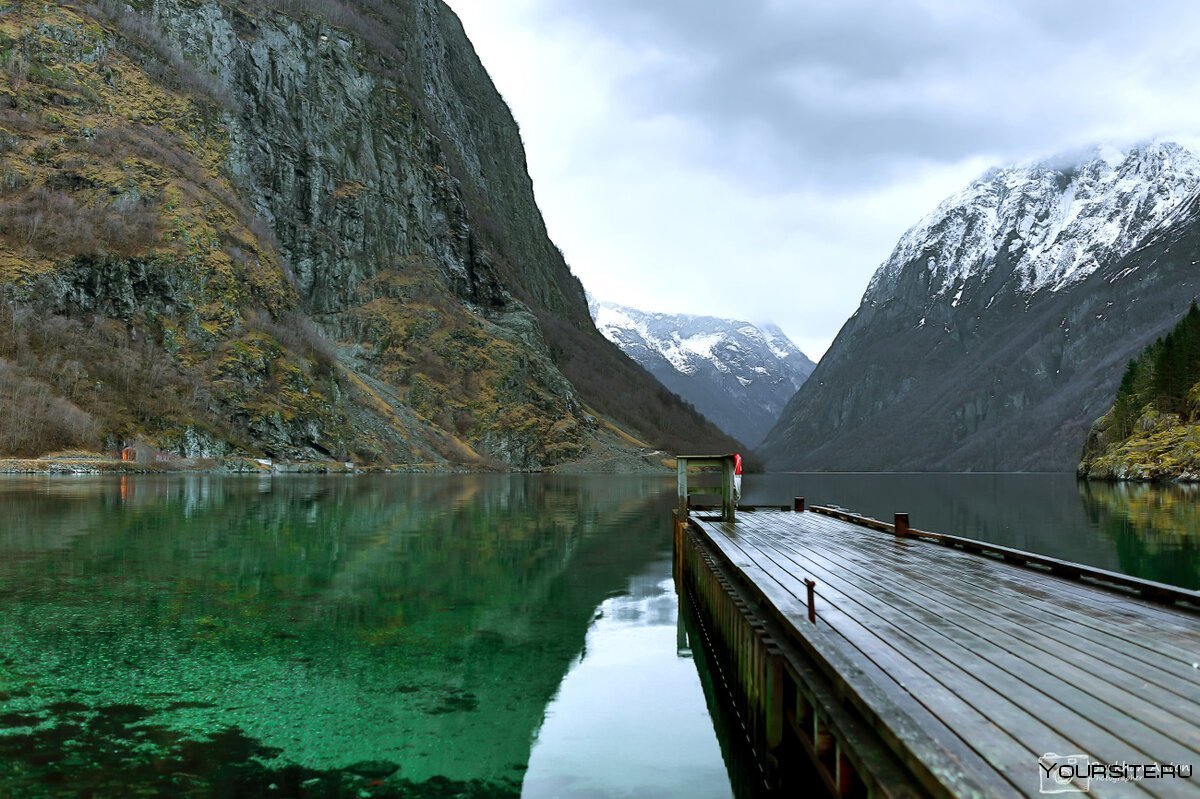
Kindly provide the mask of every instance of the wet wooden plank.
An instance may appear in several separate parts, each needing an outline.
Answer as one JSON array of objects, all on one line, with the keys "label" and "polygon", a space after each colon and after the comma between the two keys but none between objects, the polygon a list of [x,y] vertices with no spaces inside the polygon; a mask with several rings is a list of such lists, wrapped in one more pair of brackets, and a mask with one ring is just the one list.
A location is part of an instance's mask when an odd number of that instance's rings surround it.
[{"label": "wet wooden plank", "polygon": [[[1068,624],[1092,629],[1106,645],[1115,640],[1147,650],[1130,649],[1136,655],[1149,655],[1148,663],[1160,662],[1164,659],[1188,668],[1200,659],[1196,644],[1196,628],[1200,615],[1181,610],[1172,610],[1156,604],[1110,592],[1100,587],[1058,579],[1053,576],[958,551],[861,529],[844,522],[813,515],[784,535],[808,535],[810,525],[836,539],[850,536],[856,550],[877,561],[875,567],[905,574],[908,578],[938,585],[951,585],[954,580],[969,581],[974,591],[1003,605],[1016,601],[1029,602]],[[1200,672],[1191,676],[1200,681]]]},{"label": "wet wooden plank", "polygon": [[[987,687],[1005,697],[1025,696],[1037,704],[1040,718],[1077,745],[1110,759],[1134,762],[1137,756],[1172,762],[1200,761],[1200,731],[1191,720],[1200,717],[1200,705],[1175,701],[1171,710],[1148,702],[1141,685],[1113,683],[1115,672],[1088,651],[1067,651],[1064,657],[1047,653],[1030,643],[1029,627],[982,625],[959,612],[956,606],[927,593],[917,599],[893,589],[873,575],[851,568],[828,552],[811,549],[799,551],[795,543],[769,545],[774,561],[786,571],[790,566],[806,572],[854,604],[872,627],[894,628],[950,662],[932,661],[932,668],[957,670],[988,676]],[[1120,718],[1121,727],[1108,729],[1107,719]],[[974,701],[984,696],[966,683]],[[1075,662],[1091,664],[1090,671]]]},{"label": "wet wooden plank", "polygon": [[[823,515],[762,512],[742,516],[736,524],[701,523],[702,532],[788,621],[796,637],[812,642],[844,675],[848,687],[860,692],[884,714],[900,717],[898,739],[918,757],[929,757],[931,744],[953,754],[940,765],[950,768],[978,768],[981,761],[1001,780],[988,790],[1037,796],[1036,757],[1059,746],[1106,761],[1200,763],[1200,668],[1200,615],[1019,567],[937,543],[897,538]],[[1142,783],[1094,783],[1093,795],[1200,796],[1200,783],[1190,780],[1157,780],[1152,791]],[[819,624],[808,624],[804,578],[818,580]],[[1038,625],[1059,627],[1061,636],[1037,635]]]},{"label": "wet wooden plank", "polygon": [[[945,554],[939,560],[945,563],[969,567],[981,573],[994,573],[1047,591],[1066,600],[1120,614],[1132,621],[1156,620],[1165,631],[1190,631],[1190,627],[1181,630],[1178,621],[1181,612],[1187,612],[1187,608],[1166,606],[1123,591],[1111,590],[1095,583],[1084,581],[1069,581],[1042,569],[1030,569],[996,558],[983,556],[964,549],[942,545],[934,548]],[[804,527],[815,527],[842,534],[876,536],[878,540],[890,540],[901,543],[901,548],[925,553],[924,544],[931,542],[920,539],[899,539],[889,531],[864,528],[840,519],[816,513],[804,520]],[[1004,565],[1003,569],[990,572],[988,564]],[[1076,588],[1101,588],[1096,591],[1075,591]],[[955,537],[955,541],[971,541]],[[1026,553],[1019,553],[1021,558],[1025,558]]]},{"label": "wet wooden plank", "polygon": [[[1125,589],[1133,593],[1149,597],[1166,604],[1183,605],[1195,610],[1200,609],[1200,593],[1166,584],[1036,553],[1018,550],[999,544],[942,533],[911,528],[905,513],[904,535],[910,538],[935,542],[947,547],[956,548],[976,554],[1043,568],[1058,576]],[[886,532],[896,532],[893,525],[832,508],[815,506],[813,511],[844,521]]]},{"label": "wet wooden plank", "polygon": [[1015,598],[1040,602],[1042,608],[1052,611],[1069,623],[1090,627],[1107,638],[1112,638],[1119,624],[1121,638],[1144,648],[1157,659],[1165,657],[1189,665],[1195,661],[1193,620],[1200,616],[1181,610],[1174,610],[1090,585],[1059,579],[1049,575],[940,546],[878,533],[825,517],[811,516],[789,534],[812,535],[811,524],[835,539],[850,536],[854,547],[874,560],[874,568],[896,572],[916,581],[933,581],[936,585],[955,578],[972,582],[972,588],[997,595],[997,601],[1009,601]]},{"label": "wet wooden plank", "polygon": [[[944,723],[947,730],[980,754],[1004,775],[1026,775],[1016,786],[1026,795],[1036,795],[1038,786],[1030,767],[1044,751],[1068,751],[1086,754],[1098,759],[1118,748],[1122,757],[1130,762],[1140,762],[1146,756],[1132,747],[1124,748],[1100,726],[1074,713],[1075,727],[1065,732],[1048,719],[1047,707],[1033,707],[985,661],[964,650],[952,655],[922,643],[920,637],[893,624],[878,624],[848,597],[827,583],[821,583],[826,589],[821,606],[821,617],[866,656],[885,664],[888,675],[904,690],[910,692]],[[757,550],[743,528],[738,544],[748,559],[762,564],[762,571],[772,580],[795,583],[793,572],[772,562],[763,551]],[[1137,786],[1124,786],[1118,792],[1105,785],[1095,792],[1097,796],[1118,795],[1150,795]],[[971,722],[959,711],[950,719],[944,713],[966,704],[984,723]],[[933,694],[927,689],[931,683],[942,689]],[[796,625],[801,634],[808,629],[800,620]]]},{"label": "wet wooden plank", "polygon": [[[1110,646],[1101,646],[1091,639],[1075,635],[1068,626],[1055,626],[1052,634],[1045,634],[1046,626],[1021,605],[979,603],[976,594],[956,582],[947,582],[921,594],[923,601],[962,627],[974,627],[1005,642],[1009,649],[1028,647],[1028,655],[1047,667],[1065,662],[1075,684],[1096,683],[1105,701],[1113,701],[1112,690],[1122,691],[1124,696],[1135,695],[1148,705],[1150,717],[1164,710],[1179,723],[1200,717],[1200,685],[1190,681],[1194,670],[1189,666],[1176,676],[1129,657]],[[823,544],[847,569],[861,572],[856,549],[847,545],[833,547]],[[1194,748],[1200,747],[1200,727],[1189,724],[1183,742]],[[795,541],[783,546],[802,558],[809,545],[801,536]],[[912,600],[908,595],[893,596],[890,584],[880,586],[884,596],[901,603]]]},{"label": "wet wooden plank", "polygon": [[[956,607],[981,623],[1027,631],[1047,617],[1054,625],[1054,635],[1029,635],[1026,640],[1034,647],[1050,647],[1062,657],[1076,656],[1087,664],[1096,663],[1126,673],[1136,684],[1149,683],[1151,697],[1159,697],[1167,708],[1181,700],[1194,704],[1200,703],[1200,672],[1186,659],[1172,658],[1161,652],[1128,646],[1129,638],[1113,630],[1124,630],[1124,624],[1113,624],[1110,618],[1095,631],[1090,625],[1097,617],[1090,613],[1082,625],[1080,615],[1061,610],[1060,606],[1013,596],[1015,588],[979,581],[977,573],[968,575],[923,564],[921,568],[907,567],[903,573],[922,581],[927,586],[922,593]],[[832,538],[823,536],[819,543],[820,548],[847,560],[847,568],[866,570],[862,546],[841,537]],[[811,546],[809,535],[793,536],[780,546]],[[887,573],[897,571],[893,565]]]}]

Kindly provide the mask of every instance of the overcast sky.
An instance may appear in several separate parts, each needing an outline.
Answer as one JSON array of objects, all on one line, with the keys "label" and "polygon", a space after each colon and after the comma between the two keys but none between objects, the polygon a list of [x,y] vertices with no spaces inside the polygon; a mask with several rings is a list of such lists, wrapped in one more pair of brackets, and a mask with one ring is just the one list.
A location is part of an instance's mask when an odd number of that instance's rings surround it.
[{"label": "overcast sky", "polygon": [[907,228],[990,165],[1027,160],[1093,144],[1200,133],[1199,3],[1028,0],[449,0],[521,127],[537,197],[552,236],[592,295],[646,309],[775,321],[816,360],[857,305],[870,276]]}]

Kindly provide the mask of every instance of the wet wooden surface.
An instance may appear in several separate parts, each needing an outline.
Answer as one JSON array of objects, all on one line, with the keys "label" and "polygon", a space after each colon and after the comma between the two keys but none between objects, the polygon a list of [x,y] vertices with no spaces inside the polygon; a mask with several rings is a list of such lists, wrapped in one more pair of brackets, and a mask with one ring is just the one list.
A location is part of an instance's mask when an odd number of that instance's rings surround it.
[{"label": "wet wooden surface", "polygon": [[[693,519],[699,530],[766,600],[789,630],[833,665],[850,701],[861,702],[895,733],[900,746],[941,773],[959,770],[988,795],[1041,796],[1038,758],[1045,754],[1084,755],[1099,763],[1172,764],[1195,767],[1190,779],[1163,778],[1126,782],[1092,781],[1089,795],[1108,797],[1200,797],[1200,637],[1200,615],[928,542],[901,538],[815,513],[760,512],[739,514],[735,523]],[[808,622],[806,579],[816,580],[816,625]]]}]

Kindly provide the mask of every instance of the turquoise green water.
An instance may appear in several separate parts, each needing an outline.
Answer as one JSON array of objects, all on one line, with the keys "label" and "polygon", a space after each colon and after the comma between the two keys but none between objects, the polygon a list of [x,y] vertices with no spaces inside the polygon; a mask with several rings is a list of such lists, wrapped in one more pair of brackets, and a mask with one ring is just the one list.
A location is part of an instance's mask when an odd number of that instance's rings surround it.
[{"label": "turquoise green water", "polygon": [[676,653],[676,598],[670,582],[670,480],[477,476],[202,478],[0,479],[0,795],[341,796],[730,796],[729,780],[694,664]]},{"label": "turquoise green water", "polygon": [[[0,797],[84,796],[285,797],[724,797],[747,794],[753,773],[736,747],[737,726],[709,708],[698,669],[677,626],[678,602],[671,581],[669,513],[675,488],[672,478],[398,475],[331,477],[0,478]],[[908,510],[915,526],[986,539],[1191,587],[1200,585],[1200,502],[1195,491],[1176,487],[1087,485],[1061,475],[747,475],[744,501],[781,504],[797,494],[881,516]]]}]

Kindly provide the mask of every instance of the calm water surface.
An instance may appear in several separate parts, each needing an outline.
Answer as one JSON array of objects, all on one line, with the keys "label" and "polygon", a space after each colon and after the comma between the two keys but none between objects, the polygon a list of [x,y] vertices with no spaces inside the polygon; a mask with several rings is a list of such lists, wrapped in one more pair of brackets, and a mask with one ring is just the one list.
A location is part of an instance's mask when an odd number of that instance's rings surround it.
[{"label": "calm water surface", "polygon": [[693,660],[677,653],[677,601],[670,578],[670,480],[499,476],[16,478],[0,480],[0,795],[393,796],[731,796],[730,780]]},{"label": "calm water surface", "polygon": [[[433,796],[724,797],[745,793],[747,768],[732,727],[713,704],[703,658],[692,659],[678,627],[678,601],[671,584],[669,513],[675,487],[671,478],[497,476],[0,478],[0,796]],[[1086,486],[1067,476],[749,475],[745,502],[781,503],[798,494],[884,517],[906,509],[917,527],[961,533],[1188,586],[1200,585],[1197,495],[1180,488]]]},{"label": "calm water surface", "polygon": [[891,522],[894,512],[909,512],[911,524],[918,529],[962,535],[1193,589],[1200,588],[1200,486],[1101,483],[1078,481],[1073,474],[788,474],[745,477],[743,503],[790,502],[790,496],[805,496],[810,503],[836,505]]}]

